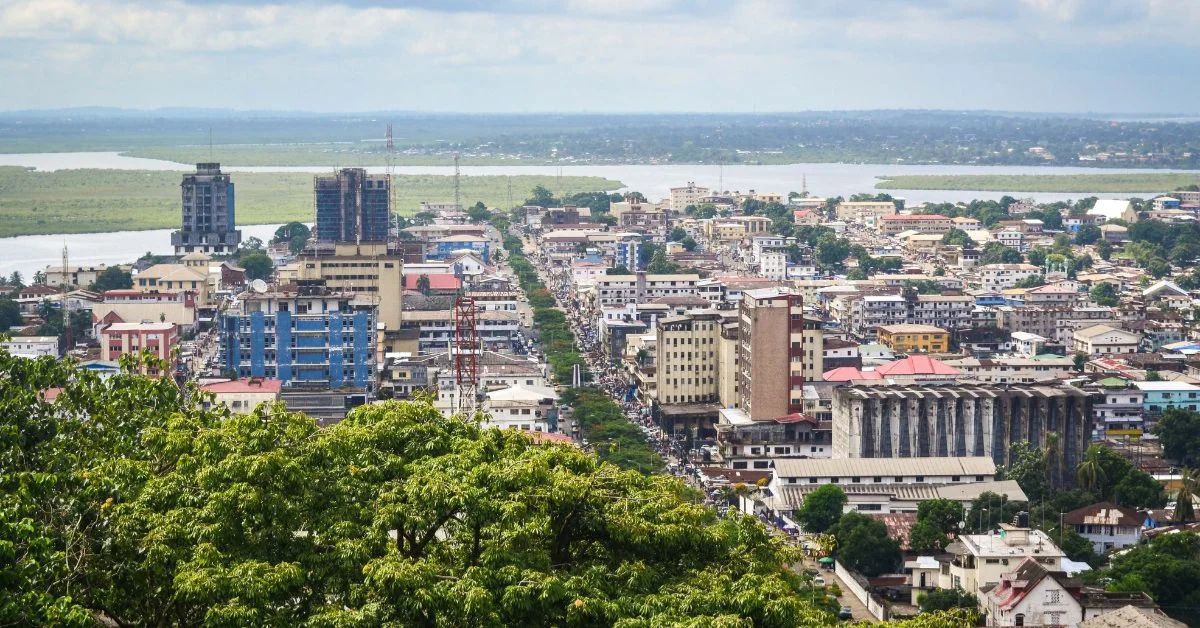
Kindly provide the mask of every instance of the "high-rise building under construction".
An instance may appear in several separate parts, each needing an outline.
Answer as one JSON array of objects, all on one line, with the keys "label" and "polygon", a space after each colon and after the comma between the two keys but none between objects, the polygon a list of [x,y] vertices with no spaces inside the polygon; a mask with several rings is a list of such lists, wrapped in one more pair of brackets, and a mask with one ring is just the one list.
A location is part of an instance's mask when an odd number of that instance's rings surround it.
[{"label": "high-rise building under construction", "polygon": [[184,175],[181,185],[182,193],[182,214],[181,228],[170,235],[176,256],[194,252],[225,254],[236,253],[241,240],[241,232],[236,229],[234,185],[228,174],[221,172],[219,163],[197,163],[195,173]]},{"label": "high-rise building under construction", "polygon": [[337,171],[334,176],[318,176],[314,178],[314,193],[316,205],[316,222],[315,239],[320,242],[386,242],[389,234],[390,204],[390,183],[386,175],[368,175],[364,168],[346,168]]}]

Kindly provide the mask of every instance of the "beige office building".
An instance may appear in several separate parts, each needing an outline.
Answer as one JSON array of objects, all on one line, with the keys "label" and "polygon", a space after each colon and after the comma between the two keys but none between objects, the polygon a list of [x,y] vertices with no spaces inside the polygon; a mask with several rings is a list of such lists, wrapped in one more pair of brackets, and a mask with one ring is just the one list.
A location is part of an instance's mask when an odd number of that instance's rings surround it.
[{"label": "beige office building", "polygon": [[656,363],[657,397],[660,404],[683,404],[716,402],[718,398],[719,361],[718,357],[721,327],[721,315],[715,311],[693,313],[661,319],[656,330]]},{"label": "beige office building", "polygon": [[364,293],[377,296],[379,305],[378,320],[388,332],[398,330],[401,326],[402,277],[403,261],[399,255],[389,254],[386,243],[339,243],[334,246],[332,254],[324,251],[302,253],[297,260],[299,279],[324,279],[329,291],[347,293]]}]

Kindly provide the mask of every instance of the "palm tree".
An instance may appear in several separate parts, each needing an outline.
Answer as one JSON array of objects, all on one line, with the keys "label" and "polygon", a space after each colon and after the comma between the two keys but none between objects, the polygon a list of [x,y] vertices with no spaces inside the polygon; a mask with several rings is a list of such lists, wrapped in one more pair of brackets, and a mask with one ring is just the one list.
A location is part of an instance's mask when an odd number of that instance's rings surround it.
[{"label": "palm tree", "polygon": [[1193,498],[1200,480],[1200,470],[1185,467],[1180,470],[1182,483],[1175,496],[1176,504],[1173,517],[1176,522],[1183,523],[1195,521]]},{"label": "palm tree", "polygon": [[1089,491],[1095,493],[1106,477],[1103,467],[1100,461],[1100,452],[1097,446],[1093,445],[1086,450],[1084,458],[1077,468],[1077,474],[1076,478],[1081,488]]}]

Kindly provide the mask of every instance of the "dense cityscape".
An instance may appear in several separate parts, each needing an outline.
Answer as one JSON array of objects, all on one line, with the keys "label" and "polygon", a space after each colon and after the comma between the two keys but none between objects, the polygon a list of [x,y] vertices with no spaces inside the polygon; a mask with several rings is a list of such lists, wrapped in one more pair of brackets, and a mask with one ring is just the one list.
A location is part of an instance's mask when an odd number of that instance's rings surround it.
[{"label": "dense cityscape", "polygon": [[[818,198],[807,191],[723,191],[687,181],[654,201],[635,191],[578,193],[562,199],[539,185],[515,208],[437,199],[410,210],[393,206],[392,179],[352,167],[313,177],[314,221],[281,225],[269,241],[242,237],[236,213],[237,176],[202,162],[181,178],[180,227],[169,236],[174,255],[146,255],[128,264],[83,266],[64,258],[25,282],[14,274],[2,301],[11,386],[50,382],[22,397],[49,417],[80,412],[75,387],[149,377],[143,388],[169,387],[177,406],[228,417],[301,413],[314,429],[333,430],[404,400],[423,413],[527,438],[528,447],[566,448],[647,477],[668,474],[695,490],[695,503],[719,518],[752,517],[796,556],[787,566],[822,597],[808,612],[854,620],[896,620],[956,609],[990,625],[1087,625],[1087,619],[1147,611],[1192,621],[1188,583],[1200,561],[1176,543],[1193,538],[1200,389],[1192,334],[1199,193],[1180,189],[1145,201],[1090,197],[1068,204],[1019,200],[913,205],[880,193]],[[59,375],[35,377],[13,363],[45,365],[64,356]]]},{"label": "dense cityscape", "polygon": [[369,628],[783,628],[875,624],[898,628],[1180,628],[1200,625],[1200,119],[1191,71],[1200,66],[1200,4],[1183,0],[890,0],[878,2],[747,0],[0,0],[0,628],[254,627]]}]

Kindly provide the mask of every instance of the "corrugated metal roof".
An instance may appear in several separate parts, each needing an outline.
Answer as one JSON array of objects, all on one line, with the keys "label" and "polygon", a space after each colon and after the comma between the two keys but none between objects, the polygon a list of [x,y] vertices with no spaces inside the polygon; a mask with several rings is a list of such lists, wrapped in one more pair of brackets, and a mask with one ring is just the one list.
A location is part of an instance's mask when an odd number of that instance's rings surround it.
[{"label": "corrugated metal roof", "polygon": [[997,472],[995,464],[991,457],[924,457],[920,458],[860,458],[838,459],[777,459],[775,463],[777,475],[781,477],[807,477],[902,476],[952,476],[956,475],[971,476],[979,475],[992,476]]}]

